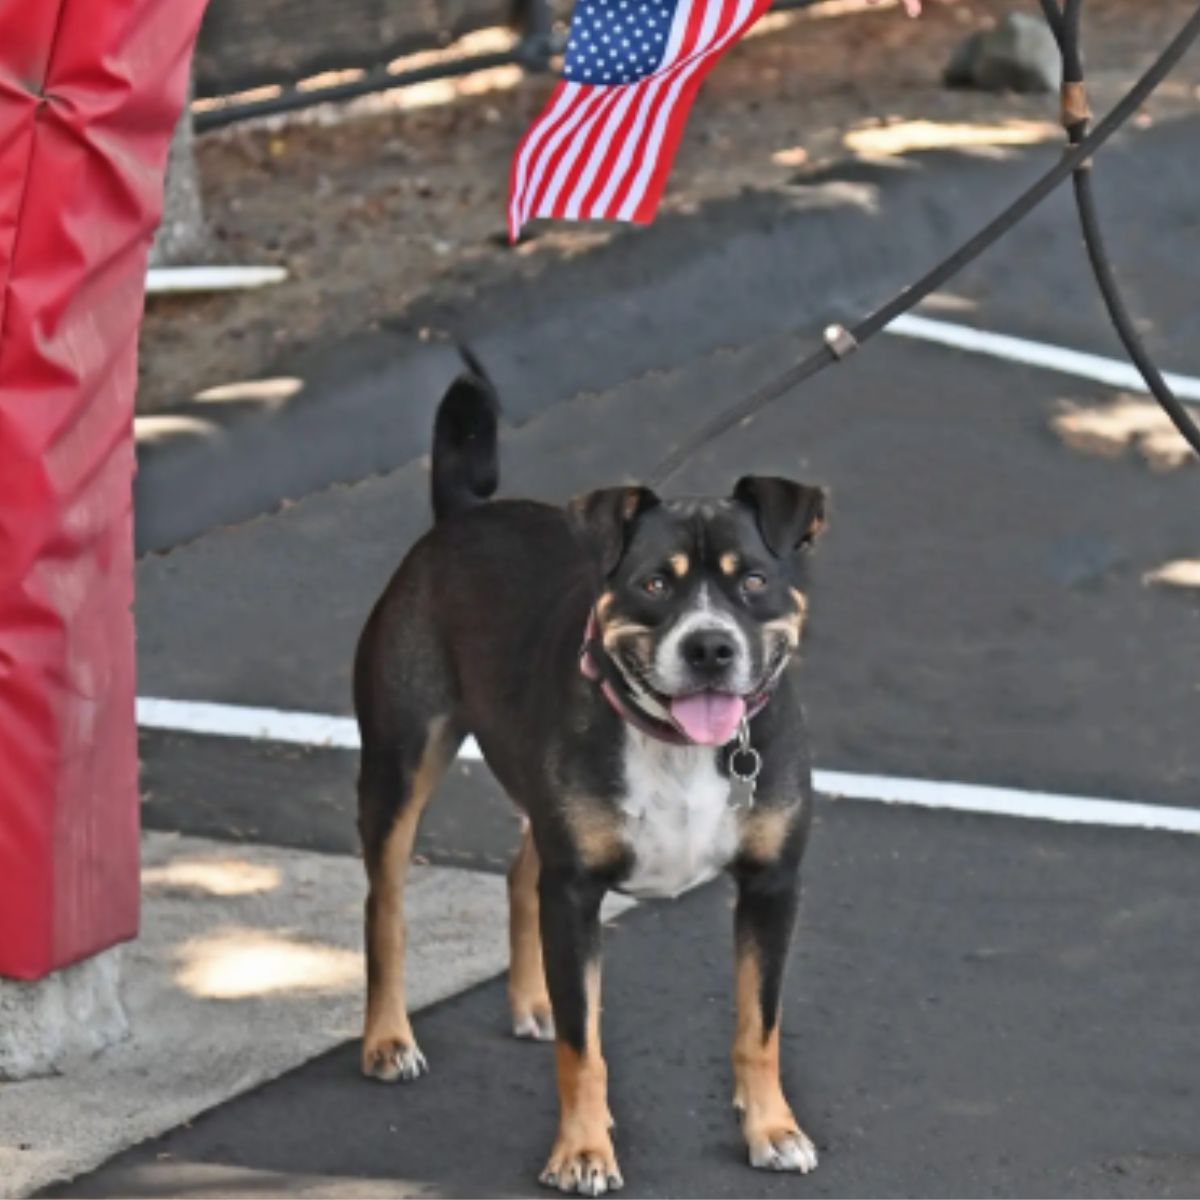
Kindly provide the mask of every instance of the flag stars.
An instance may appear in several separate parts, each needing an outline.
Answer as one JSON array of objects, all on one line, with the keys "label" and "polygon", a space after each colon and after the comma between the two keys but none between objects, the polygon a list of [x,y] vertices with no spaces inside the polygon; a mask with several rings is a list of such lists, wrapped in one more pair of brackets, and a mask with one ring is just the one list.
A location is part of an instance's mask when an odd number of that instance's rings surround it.
[{"label": "flag stars", "polygon": [[668,31],[679,0],[577,0],[567,49],[565,75],[567,79],[584,80],[597,84],[629,82],[653,74],[659,67],[666,48]]}]

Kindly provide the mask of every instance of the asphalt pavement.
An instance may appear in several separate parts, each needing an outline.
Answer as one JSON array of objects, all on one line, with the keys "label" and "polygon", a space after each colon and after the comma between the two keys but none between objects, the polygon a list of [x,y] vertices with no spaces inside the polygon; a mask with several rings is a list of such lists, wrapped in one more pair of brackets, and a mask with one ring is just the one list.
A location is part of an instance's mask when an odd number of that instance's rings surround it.
[{"label": "asphalt pavement", "polygon": [[[731,890],[721,880],[679,901],[647,905],[623,917],[606,943],[603,1024],[619,1153],[630,1196],[1193,1196],[1200,1184],[1197,1132],[1196,916],[1200,901],[1194,837],[1079,829],[999,818],[895,810],[838,802],[822,804],[811,847],[802,920],[783,1015],[785,1074],[798,1114],[823,1155],[816,1173],[804,1178],[750,1170],[730,1106],[729,1042],[732,1028]],[[432,1071],[417,1084],[389,1088],[361,1079],[351,1043],[164,1136],[130,1150],[96,1173],[47,1194],[82,1196],[527,1196],[539,1193],[535,1180],[555,1130],[551,1048],[507,1036],[504,981],[499,979],[417,1015],[415,1029]]]},{"label": "asphalt pavement", "polygon": [[[822,800],[806,873],[806,900],[784,1020],[786,1072],[799,1114],[823,1153],[819,1171],[801,1181],[745,1168],[727,1101],[731,994],[729,889],[721,880],[678,902],[644,905],[622,917],[608,940],[604,1017],[622,1162],[631,1196],[1014,1195],[1188,1196],[1200,1192],[1200,845],[1195,838]],[[832,488],[832,522],[817,559],[805,672],[815,755],[820,767],[1196,807],[1200,789],[1200,593],[1146,582],[1164,563],[1200,556],[1200,468],[1154,471],[1133,447],[1102,454],[1066,445],[1054,425],[1066,405],[1102,414],[1116,393],[1097,383],[885,336],[702,454],[671,486],[675,492],[723,492],[746,471],[787,473]],[[502,491],[554,500],[645,472],[688,427],[801,356],[827,317],[846,317],[925,265],[946,237],[975,225],[1055,153],[1050,148],[990,158],[948,154],[846,167],[784,195],[748,196],[620,241],[593,261],[578,259],[545,296],[475,297],[455,318],[495,369],[507,402]],[[353,642],[376,594],[428,519],[419,422],[367,465],[344,457],[326,473],[308,448],[288,480],[288,437],[313,437],[314,417],[254,435],[271,486],[239,491],[250,451],[230,451],[230,493],[256,517],[220,529],[205,497],[162,518],[166,543],[193,539],[139,561],[140,694],[347,715]],[[417,1085],[390,1090],[359,1079],[350,1043],[47,1194],[51,1195],[529,1195],[554,1127],[550,1052],[506,1038],[501,978],[419,1013],[415,1025],[434,1072]],[[144,731],[144,814],[149,827],[344,855],[355,853],[352,752]],[[1200,375],[1194,144],[1200,123],[1186,120],[1123,138],[1097,173],[1121,274],[1165,368]],[[964,324],[1116,356],[1063,196],[952,285],[928,313]],[[517,825],[480,763],[462,763],[427,814],[417,853],[442,865],[502,870]],[[371,375],[349,380],[360,413],[396,404],[390,371],[372,359]],[[411,403],[427,415],[441,359]],[[153,494],[168,505],[169,452]]]}]

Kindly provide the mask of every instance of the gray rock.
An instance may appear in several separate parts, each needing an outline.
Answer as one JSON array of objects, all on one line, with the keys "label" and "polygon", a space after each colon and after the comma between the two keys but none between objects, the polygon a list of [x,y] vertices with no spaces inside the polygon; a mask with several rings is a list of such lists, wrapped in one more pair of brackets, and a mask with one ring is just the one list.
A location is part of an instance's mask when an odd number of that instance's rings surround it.
[{"label": "gray rock", "polygon": [[1009,13],[994,29],[974,33],[958,46],[944,72],[944,82],[950,87],[971,87],[989,91],[1050,92],[1059,89],[1061,78],[1061,59],[1055,38],[1044,20],[1022,13]]},{"label": "gray rock", "polygon": [[953,52],[943,74],[943,81],[946,86],[958,88],[969,88],[974,86],[974,66],[980,54],[980,48],[987,31],[976,31],[960,42]]}]

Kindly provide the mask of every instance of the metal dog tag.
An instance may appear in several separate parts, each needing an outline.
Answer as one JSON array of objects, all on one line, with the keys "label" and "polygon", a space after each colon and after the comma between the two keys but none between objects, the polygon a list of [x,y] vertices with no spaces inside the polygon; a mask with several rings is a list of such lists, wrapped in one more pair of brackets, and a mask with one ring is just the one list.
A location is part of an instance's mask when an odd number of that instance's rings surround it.
[{"label": "metal dog tag", "polygon": [[730,783],[728,802],[733,809],[750,809],[754,805],[758,777],[762,766],[761,755],[750,744],[748,721],[743,720],[739,728],[737,744],[730,753],[728,764]]}]

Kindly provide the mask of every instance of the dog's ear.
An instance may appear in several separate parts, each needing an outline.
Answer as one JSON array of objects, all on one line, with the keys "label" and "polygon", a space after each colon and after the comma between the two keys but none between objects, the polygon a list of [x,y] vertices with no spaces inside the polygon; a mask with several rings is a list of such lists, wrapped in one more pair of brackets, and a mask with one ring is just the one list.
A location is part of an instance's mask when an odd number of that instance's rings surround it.
[{"label": "dog's ear", "polygon": [[626,486],[597,490],[575,498],[567,505],[567,512],[572,528],[597,559],[603,575],[607,577],[617,568],[625,549],[631,525],[640,515],[661,501],[648,487]]},{"label": "dog's ear", "polygon": [[785,558],[813,542],[825,526],[826,494],[823,489],[776,477],[745,476],[735,484],[733,498],[753,510],[762,539],[776,557]]}]

